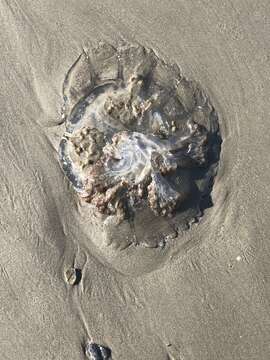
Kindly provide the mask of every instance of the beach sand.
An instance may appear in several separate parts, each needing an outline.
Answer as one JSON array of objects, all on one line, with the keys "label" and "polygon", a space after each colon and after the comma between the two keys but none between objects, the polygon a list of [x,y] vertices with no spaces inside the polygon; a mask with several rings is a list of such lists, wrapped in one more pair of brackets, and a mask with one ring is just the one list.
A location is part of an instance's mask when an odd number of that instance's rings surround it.
[{"label": "beach sand", "polygon": [[[270,359],[270,288],[269,284],[270,266],[270,169],[269,84],[270,62],[270,3],[266,0],[208,1],[204,0],[154,1],[129,0],[109,1],[53,1],[1,0],[0,5],[1,30],[0,83],[1,135],[0,187],[1,191],[0,214],[0,358],[4,360],[85,359],[85,345],[88,340],[111,348],[113,360],[265,360]],[[86,211],[79,204],[59,165],[57,152],[63,81],[68,70],[85,48],[99,39],[115,44],[120,40],[135,41],[153,49],[167,60],[176,62],[187,77],[198,81],[209,95],[219,115],[221,136],[223,140],[219,168],[212,194],[213,206],[205,211],[201,221],[177,239],[168,254],[160,249],[135,248],[121,251],[110,247],[98,249],[99,235],[89,229]],[[72,267],[81,269],[82,278],[78,285],[66,283],[65,272]],[[107,258],[101,256],[108,250]]]}]

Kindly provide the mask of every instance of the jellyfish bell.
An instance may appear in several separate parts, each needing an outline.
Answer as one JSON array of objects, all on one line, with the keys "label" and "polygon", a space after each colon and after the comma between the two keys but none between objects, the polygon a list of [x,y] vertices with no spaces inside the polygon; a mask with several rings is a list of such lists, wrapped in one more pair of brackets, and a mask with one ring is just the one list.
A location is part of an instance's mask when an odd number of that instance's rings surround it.
[{"label": "jellyfish bell", "polygon": [[[59,145],[59,158],[62,169],[78,195],[81,204],[79,219],[80,227],[87,236],[89,248],[97,254],[100,258],[120,271],[133,274],[153,270],[166,261],[172,243],[183,243],[179,235],[186,225],[201,214],[200,202],[201,196],[214,177],[217,165],[217,156],[211,156],[212,151],[220,151],[212,145],[218,136],[218,118],[210,115],[209,109],[214,112],[209,100],[199,87],[181,75],[177,66],[168,65],[151,50],[139,45],[121,45],[118,49],[104,42],[87,54],[83,53],[67,74],[64,84],[64,105],[63,110],[66,123],[66,129]],[[198,123],[198,110],[200,115]]]}]

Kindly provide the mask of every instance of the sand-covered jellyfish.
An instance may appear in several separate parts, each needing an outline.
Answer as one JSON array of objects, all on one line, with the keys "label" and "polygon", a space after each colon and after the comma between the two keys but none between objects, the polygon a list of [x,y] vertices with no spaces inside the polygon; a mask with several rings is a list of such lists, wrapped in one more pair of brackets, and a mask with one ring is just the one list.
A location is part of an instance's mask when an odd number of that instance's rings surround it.
[{"label": "sand-covered jellyfish", "polygon": [[[63,112],[66,128],[61,140],[59,148],[60,163],[64,172],[71,183],[83,205],[89,212],[89,220],[95,213],[96,235],[92,240],[106,258],[110,248],[125,249],[133,244],[136,252],[139,247],[158,248],[168,245],[169,239],[177,237],[180,228],[184,228],[202,214],[203,201],[210,193],[218,162],[220,147],[218,117],[209,99],[199,85],[185,78],[176,64],[168,64],[153,51],[140,45],[122,44],[117,48],[107,43],[101,42],[96,46],[83,52],[68,72],[64,82],[63,91],[64,101]],[[97,217],[100,222],[97,226]]]}]

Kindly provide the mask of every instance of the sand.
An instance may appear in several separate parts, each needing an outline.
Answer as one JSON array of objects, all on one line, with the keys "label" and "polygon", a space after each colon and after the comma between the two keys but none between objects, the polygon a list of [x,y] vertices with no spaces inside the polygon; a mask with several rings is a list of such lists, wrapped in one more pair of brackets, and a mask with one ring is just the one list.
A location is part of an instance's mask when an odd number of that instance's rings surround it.
[{"label": "sand", "polygon": [[[270,217],[269,112],[269,61],[270,4],[267,0],[253,1],[138,1],[45,1],[1,0],[0,5],[1,29],[0,84],[1,132],[0,267],[0,358],[5,360],[68,359],[85,359],[85,343],[92,341],[110,348],[113,360],[235,360],[265,360],[270,358],[269,277]],[[79,204],[58,163],[57,150],[63,81],[67,71],[86,46],[100,38],[115,44],[120,38],[138,42],[153,48],[165,58],[177,62],[186,76],[199,81],[210,96],[219,114],[223,141],[219,170],[212,193],[214,206],[207,209],[201,221],[177,239],[170,251],[140,248],[120,251],[107,245],[107,256],[104,260],[104,244],[99,244],[87,217],[87,212]],[[79,284],[67,279],[65,271],[73,267],[80,269],[82,277]]]}]

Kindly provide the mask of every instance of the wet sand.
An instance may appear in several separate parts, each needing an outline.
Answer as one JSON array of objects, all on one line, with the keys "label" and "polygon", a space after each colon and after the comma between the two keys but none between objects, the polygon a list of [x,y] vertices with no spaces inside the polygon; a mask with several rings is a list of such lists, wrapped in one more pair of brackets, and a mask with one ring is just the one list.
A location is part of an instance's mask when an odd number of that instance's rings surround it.
[{"label": "wet sand", "polygon": [[[84,346],[90,340],[110,348],[114,360],[168,359],[191,360],[240,359],[265,360],[270,358],[269,280],[270,217],[269,112],[269,25],[270,5],[266,0],[256,2],[240,0],[234,2],[210,1],[76,1],[1,1],[0,5],[1,31],[0,74],[1,144],[0,263],[1,268],[0,313],[0,359],[85,359]],[[57,152],[63,81],[66,73],[85,47],[100,38],[115,44],[120,38],[139,42],[154,49],[164,58],[178,63],[186,76],[200,82],[203,88],[209,95],[219,115],[223,141],[219,169],[212,194],[214,206],[206,210],[202,220],[176,241],[165,261],[160,249],[128,249],[126,253],[108,246],[108,260],[102,257],[103,249],[98,248],[97,234],[88,225],[85,209],[79,205],[59,165]],[[73,267],[81,270],[81,281],[77,284],[64,274]]]}]

